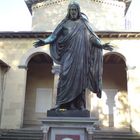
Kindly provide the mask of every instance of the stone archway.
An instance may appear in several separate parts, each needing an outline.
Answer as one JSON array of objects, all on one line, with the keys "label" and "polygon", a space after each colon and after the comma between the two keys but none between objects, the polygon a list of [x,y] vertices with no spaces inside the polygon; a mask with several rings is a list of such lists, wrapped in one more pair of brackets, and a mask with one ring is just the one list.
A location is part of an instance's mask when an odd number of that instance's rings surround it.
[{"label": "stone archway", "polygon": [[42,122],[39,121],[39,118],[42,118],[46,116],[47,109],[50,109],[52,106],[52,101],[54,82],[54,76],[51,71],[52,71],[53,62],[51,58],[48,54],[40,52],[36,52],[38,53],[33,54],[29,61],[28,60],[27,68],[28,66],[27,73],[26,90],[25,97],[24,114],[23,125],[24,127],[34,125],[38,125]]},{"label": "stone archway", "polygon": [[127,89],[127,81],[126,62],[125,57],[119,53],[111,52],[104,55],[103,63],[104,61],[103,68],[103,94],[102,98],[99,102],[99,118],[101,118],[103,126],[119,128],[124,128],[128,127],[130,122],[129,117],[129,107]]},{"label": "stone archway", "polygon": [[29,49],[22,57],[21,59],[18,67],[21,68],[25,68],[26,70],[28,63],[32,57],[36,55],[41,53],[45,53],[50,56],[50,52],[49,47],[47,44],[46,46],[35,48],[34,47]]},{"label": "stone archway", "polygon": [[[27,70],[26,81],[25,101],[23,119],[23,126],[28,125],[28,124],[31,125],[39,124],[38,118],[40,118],[47,115],[46,114],[47,108],[50,108],[52,105],[52,95],[54,83],[54,76],[51,71],[52,71],[53,62],[50,56],[49,49],[48,45],[47,47],[33,48],[30,49],[22,58],[20,62],[19,68],[23,68]],[[40,102],[45,102],[41,104]],[[46,101],[45,99],[46,96]]]}]

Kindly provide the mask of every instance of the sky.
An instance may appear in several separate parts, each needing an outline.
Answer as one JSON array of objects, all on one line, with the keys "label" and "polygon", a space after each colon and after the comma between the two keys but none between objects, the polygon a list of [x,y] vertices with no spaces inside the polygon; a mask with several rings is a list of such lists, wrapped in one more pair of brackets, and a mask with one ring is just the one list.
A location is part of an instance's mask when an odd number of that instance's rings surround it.
[{"label": "sky", "polygon": [[23,1],[25,0],[0,0],[0,31],[30,31],[31,29],[31,15],[27,7],[25,2]]}]

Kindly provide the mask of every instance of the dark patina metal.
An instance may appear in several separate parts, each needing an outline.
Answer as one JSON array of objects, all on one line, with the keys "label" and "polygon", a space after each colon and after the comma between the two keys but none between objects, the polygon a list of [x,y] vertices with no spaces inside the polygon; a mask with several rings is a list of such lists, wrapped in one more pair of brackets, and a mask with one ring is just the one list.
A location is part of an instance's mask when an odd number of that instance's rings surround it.
[{"label": "dark patina metal", "polygon": [[80,8],[79,4],[75,3],[71,3],[68,7],[68,12],[66,16],[49,37],[44,40],[41,39],[35,42],[34,45],[36,47],[42,46],[46,44],[50,44],[51,55],[54,61],[61,66],[60,69],[60,74],[57,92],[56,106],[51,110],[58,110],[62,109],[71,110],[86,110],[85,101],[85,90],[88,89],[93,92],[97,94],[97,97],[101,98],[102,84],[102,67],[103,62],[102,51],[103,49],[112,50],[112,47],[108,44],[101,44],[101,42],[97,35],[94,32],[89,24],[88,19],[86,15],[80,12]]}]

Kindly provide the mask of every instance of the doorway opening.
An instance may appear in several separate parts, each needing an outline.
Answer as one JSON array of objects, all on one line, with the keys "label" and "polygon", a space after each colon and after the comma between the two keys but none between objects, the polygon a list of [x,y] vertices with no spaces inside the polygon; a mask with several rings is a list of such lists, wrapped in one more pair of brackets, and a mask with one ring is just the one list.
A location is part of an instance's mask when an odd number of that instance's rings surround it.
[{"label": "doorway opening", "polygon": [[99,102],[99,106],[98,104],[99,110],[99,117],[101,121],[102,125],[102,126],[107,127],[121,128],[125,128],[129,127],[130,119],[129,107],[127,89],[127,79],[126,66],[125,59],[121,54],[117,53],[106,53],[108,54],[104,55],[103,64],[103,91],[101,100]]},{"label": "doorway opening", "polygon": [[52,107],[52,99],[54,80],[54,76],[51,71],[52,69],[53,62],[50,56],[45,53],[40,53],[33,56],[28,63],[27,77],[26,86],[25,103],[24,110],[24,114],[23,127],[36,125],[40,125],[42,123],[38,120],[45,117],[46,117],[46,111]]}]

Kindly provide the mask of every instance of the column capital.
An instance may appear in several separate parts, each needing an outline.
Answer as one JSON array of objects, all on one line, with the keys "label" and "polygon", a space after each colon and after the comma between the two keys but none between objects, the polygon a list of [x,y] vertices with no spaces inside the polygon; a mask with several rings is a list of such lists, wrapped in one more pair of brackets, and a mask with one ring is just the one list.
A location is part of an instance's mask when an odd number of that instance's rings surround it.
[{"label": "column capital", "polygon": [[41,129],[43,132],[44,133],[48,133],[50,127],[49,127],[45,125],[44,124],[41,128]]},{"label": "column capital", "polygon": [[52,73],[57,74],[61,73],[60,72],[60,65],[53,65],[52,68]]},{"label": "column capital", "polygon": [[95,129],[94,126],[92,127],[87,127],[86,129],[89,135],[90,134],[94,134]]}]

